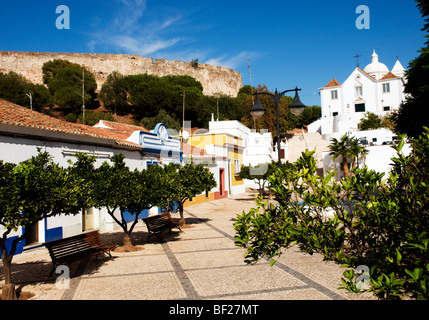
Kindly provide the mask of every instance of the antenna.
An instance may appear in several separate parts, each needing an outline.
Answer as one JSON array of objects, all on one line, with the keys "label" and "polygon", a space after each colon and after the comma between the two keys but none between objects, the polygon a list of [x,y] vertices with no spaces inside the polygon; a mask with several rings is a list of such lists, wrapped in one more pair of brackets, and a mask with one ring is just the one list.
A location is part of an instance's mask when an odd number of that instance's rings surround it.
[{"label": "antenna", "polygon": [[[250,81],[251,88],[253,88],[252,81],[252,74],[253,74],[251,70],[251,60],[247,59],[243,59],[248,62],[248,67],[249,71]],[[252,104],[254,104],[254,97],[252,94]]]},{"label": "antenna", "polygon": [[85,87],[84,72],[84,68],[82,68],[82,98],[83,106],[82,104],[83,116],[83,124],[85,124],[85,106],[84,102],[85,94]]},{"label": "antenna", "polygon": [[243,59],[248,62],[248,66],[250,78],[250,83],[252,87],[252,77],[251,64],[251,60],[247,59]]}]

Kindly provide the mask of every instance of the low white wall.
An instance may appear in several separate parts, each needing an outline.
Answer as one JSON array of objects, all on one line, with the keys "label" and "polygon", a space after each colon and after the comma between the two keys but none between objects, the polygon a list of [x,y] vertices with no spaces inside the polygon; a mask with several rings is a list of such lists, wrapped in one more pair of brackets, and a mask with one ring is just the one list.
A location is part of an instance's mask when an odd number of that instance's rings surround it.
[{"label": "low white wall", "polygon": [[[397,153],[391,145],[381,145],[377,146],[371,146],[366,148],[370,153],[365,157],[359,157],[359,167],[361,168],[366,165],[370,170],[374,170],[378,172],[387,174],[391,171],[393,162],[391,159],[397,157]],[[344,175],[341,166],[341,158],[338,158],[333,162],[332,157],[328,152],[323,152],[323,166],[324,172],[332,172],[337,169],[337,179],[341,179]],[[405,144],[401,152],[405,155],[409,155],[411,151],[411,144]]]}]

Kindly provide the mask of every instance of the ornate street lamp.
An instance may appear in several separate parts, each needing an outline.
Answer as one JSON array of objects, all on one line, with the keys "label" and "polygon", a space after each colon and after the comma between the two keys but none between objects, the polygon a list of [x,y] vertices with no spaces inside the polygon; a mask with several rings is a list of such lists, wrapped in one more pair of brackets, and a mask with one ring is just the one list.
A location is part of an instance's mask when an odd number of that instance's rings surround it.
[{"label": "ornate street lamp", "polygon": [[286,90],[280,93],[279,94],[276,88],[274,95],[268,92],[259,92],[252,94],[256,96],[255,102],[253,106],[250,110],[251,115],[256,119],[260,118],[264,115],[265,109],[260,103],[258,96],[262,94],[263,95],[268,95],[274,100],[276,108],[276,115],[277,137],[278,163],[281,167],[281,154],[280,145],[279,110],[279,105],[280,99],[284,94],[288,92],[295,91],[295,96],[293,101],[289,107],[290,110],[294,115],[299,116],[304,110],[305,106],[300,100],[298,93],[301,89],[296,88],[294,89]]},{"label": "ornate street lamp", "polygon": [[255,102],[253,106],[250,110],[250,112],[253,117],[257,119],[261,118],[264,114],[265,112],[265,108],[261,105],[257,94],[256,97]]},{"label": "ornate street lamp", "polygon": [[299,96],[298,95],[298,90],[296,90],[296,94],[295,95],[294,100],[290,106],[289,104],[289,108],[292,113],[296,116],[300,116],[303,113],[305,106],[300,100]]}]

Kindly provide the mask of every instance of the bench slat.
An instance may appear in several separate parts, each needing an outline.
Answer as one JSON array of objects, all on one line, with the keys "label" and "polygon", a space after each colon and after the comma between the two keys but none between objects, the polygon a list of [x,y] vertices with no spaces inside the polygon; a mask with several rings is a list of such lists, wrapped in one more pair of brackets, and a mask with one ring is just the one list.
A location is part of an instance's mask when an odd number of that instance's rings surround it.
[{"label": "bench slat", "polygon": [[104,253],[108,254],[110,257],[110,251],[117,247],[113,245],[106,245],[104,244],[98,231],[91,231],[93,232],[84,233],[79,235],[50,242],[44,244],[48,250],[52,260],[53,264],[52,274],[56,265],[59,265],[65,263],[71,263],[97,254]]},{"label": "bench slat", "polygon": [[148,217],[142,220],[145,222],[149,233],[147,240],[148,239],[153,235],[157,235],[161,233],[162,231],[167,230],[171,231],[171,229],[176,228],[177,228],[181,231],[179,224],[176,224],[172,219],[170,212],[166,212],[159,215],[156,215]]}]

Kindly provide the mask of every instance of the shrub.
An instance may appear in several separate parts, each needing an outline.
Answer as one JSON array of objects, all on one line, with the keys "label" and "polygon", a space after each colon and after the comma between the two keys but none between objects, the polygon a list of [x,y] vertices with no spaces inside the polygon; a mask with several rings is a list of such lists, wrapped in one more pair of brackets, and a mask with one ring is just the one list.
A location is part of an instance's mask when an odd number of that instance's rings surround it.
[{"label": "shrub", "polygon": [[245,263],[254,263],[265,257],[272,259],[281,255],[283,249],[297,244],[301,250],[310,254],[318,253],[329,259],[341,263],[348,268],[343,274],[342,287],[352,292],[361,292],[363,279],[367,286],[366,290],[372,292],[382,299],[397,299],[407,297],[417,299],[427,299],[429,295],[429,256],[428,252],[429,236],[428,228],[429,216],[429,128],[417,139],[411,141],[413,151],[407,157],[400,152],[404,144],[404,136],[398,145],[393,147],[397,152],[397,157],[393,159],[393,170],[386,176],[367,168],[353,169],[350,176],[340,181],[334,181],[335,173],[329,173],[323,178],[315,175],[316,170],[313,152],[306,151],[294,165],[275,172],[268,180],[278,205],[257,200],[257,207],[238,216],[234,226],[236,233],[236,245],[246,247]]}]

